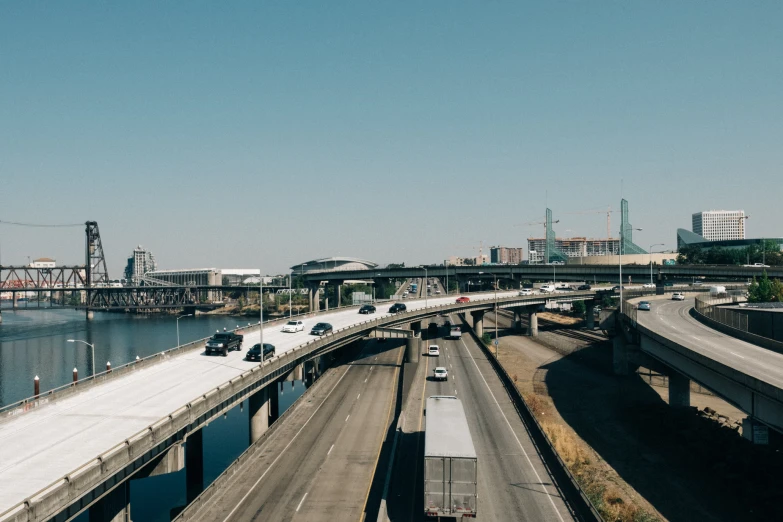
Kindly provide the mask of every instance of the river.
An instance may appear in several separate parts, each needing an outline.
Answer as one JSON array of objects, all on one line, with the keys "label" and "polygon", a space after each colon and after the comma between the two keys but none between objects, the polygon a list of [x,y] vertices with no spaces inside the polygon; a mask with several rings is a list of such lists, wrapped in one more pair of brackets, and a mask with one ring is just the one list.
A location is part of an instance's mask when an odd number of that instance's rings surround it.
[{"label": "river", "polygon": [[[33,380],[36,375],[40,378],[42,392],[72,382],[72,370],[77,367],[80,379],[90,375],[92,355],[89,347],[81,343],[67,343],[68,339],[83,340],[95,345],[95,364],[99,372],[105,370],[107,360],[115,367],[177,345],[177,322],[175,316],[117,314],[96,312],[93,321],[85,321],[85,312],[65,309],[12,310],[3,306],[0,328],[0,407],[33,396]],[[204,481],[207,486],[248,447],[249,431],[246,403],[242,414],[237,407],[204,428]],[[166,522],[171,519],[171,512],[185,504],[185,470],[175,473],[131,481],[131,512],[133,521]],[[199,315],[178,320],[180,344],[210,336],[214,331],[248,324],[247,318],[216,315]],[[305,389],[301,380],[277,389],[281,415]],[[75,520],[81,522],[90,520],[85,512]]]}]

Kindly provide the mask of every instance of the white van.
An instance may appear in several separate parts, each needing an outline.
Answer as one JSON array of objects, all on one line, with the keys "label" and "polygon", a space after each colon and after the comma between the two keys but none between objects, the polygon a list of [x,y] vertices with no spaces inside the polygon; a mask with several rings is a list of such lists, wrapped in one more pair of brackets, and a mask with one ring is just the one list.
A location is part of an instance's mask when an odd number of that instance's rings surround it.
[{"label": "white van", "polygon": [[542,285],[539,290],[543,293],[554,293],[556,289],[554,285],[550,284],[545,284],[547,285]]}]

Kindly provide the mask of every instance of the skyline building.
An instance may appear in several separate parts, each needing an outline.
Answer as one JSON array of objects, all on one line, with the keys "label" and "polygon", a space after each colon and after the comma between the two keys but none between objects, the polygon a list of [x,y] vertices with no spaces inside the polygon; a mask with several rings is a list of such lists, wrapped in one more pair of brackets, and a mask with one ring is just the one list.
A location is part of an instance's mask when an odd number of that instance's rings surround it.
[{"label": "skyline building", "polygon": [[692,232],[698,235],[709,241],[719,241],[745,239],[745,215],[744,210],[711,210],[699,212],[692,214]]}]

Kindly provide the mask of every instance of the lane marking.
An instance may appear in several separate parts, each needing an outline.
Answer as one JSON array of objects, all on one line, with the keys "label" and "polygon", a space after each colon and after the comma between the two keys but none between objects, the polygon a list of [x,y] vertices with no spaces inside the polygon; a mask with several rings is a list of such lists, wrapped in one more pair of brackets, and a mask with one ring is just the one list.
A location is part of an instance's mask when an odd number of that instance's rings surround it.
[{"label": "lane marking", "polygon": [[741,355],[740,355],[737,353],[732,351],[728,352],[742,359],[745,359],[745,357]]},{"label": "lane marking", "polygon": [[[534,473],[539,484],[543,484],[543,482],[538,472],[535,468],[528,454],[521,443],[509,421],[499,404],[495,396],[479,368],[474,357],[471,354],[463,339],[460,339],[476,369],[490,394],[492,398],[510,430],[522,452]],[[543,485],[542,486],[542,490],[548,498],[553,509],[561,522],[565,522],[557,507],[556,507],[551,495]]]},{"label": "lane marking", "polygon": [[306,492],[298,505],[296,509],[296,512],[300,512],[299,511],[303,503],[306,498],[308,493]]},{"label": "lane marking", "polygon": [[299,430],[264,472],[231,511],[223,520],[223,522],[227,522],[244,502],[267,474],[293,443],[317,413],[329,397],[353,366],[348,366],[345,372],[335,384],[334,386]]},{"label": "lane marking", "polygon": [[334,444],[332,444],[328,452],[327,451],[327,456],[330,455],[331,452],[334,448]]},{"label": "lane marking", "polygon": [[345,422],[347,422],[350,416],[350,414],[346,417]]},{"label": "lane marking", "polygon": [[359,393],[357,396],[357,401],[359,399],[361,394]]}]

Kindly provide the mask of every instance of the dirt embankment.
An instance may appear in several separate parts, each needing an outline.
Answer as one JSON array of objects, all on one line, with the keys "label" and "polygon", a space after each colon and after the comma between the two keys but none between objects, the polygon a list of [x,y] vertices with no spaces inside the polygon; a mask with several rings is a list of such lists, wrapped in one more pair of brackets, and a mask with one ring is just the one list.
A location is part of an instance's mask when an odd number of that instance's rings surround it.
[{"label": "dirt embankment", "polygon": [[[639,375],[618,378],[611,372],[611,343],[599,333],[570,328],[559,329],[550,323],[543,329],[537,342],[506,330],[501,332],[499,358],[536,414],[560,453],[606,520],[629,522],[668,520],[673,522],[783,520],[783,487],[779,479],[783,466],[781,455],[774,447],[754,446],[739,436],[736,422],[743,414],[713,395],[692,393],[692,404],[699,407],[682,411],[670,408],[666,402],[666,388],[651,386]],[[501,318],[499,327],[510,326],[509,318]]]}]

